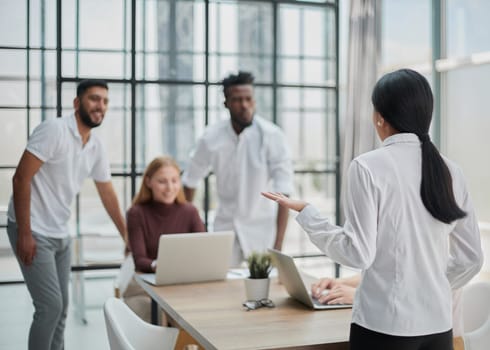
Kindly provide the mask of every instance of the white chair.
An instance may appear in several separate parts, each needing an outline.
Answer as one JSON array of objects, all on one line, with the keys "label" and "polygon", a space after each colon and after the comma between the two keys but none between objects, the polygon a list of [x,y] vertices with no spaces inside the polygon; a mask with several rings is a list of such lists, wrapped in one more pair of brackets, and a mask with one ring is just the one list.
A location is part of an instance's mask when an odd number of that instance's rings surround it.
[{"label": "white chair", "polygon": [[488,350],[490,347],[490,283],[486,282],[478,282],[470,284],[463,288],[462,303],[463,301],[464,336],[463,337],[465,350]]},{"label": "white chair", "polygon": [[175,328],[155,326],[143,321],[135,314],[131,310],[122,300],[112,297],[104,303],[104,313],[107,331],[111,350],[138,350],[142,349],[149,350],[155,349],[164,350],[174,350],[179,332],[179,330]]}]

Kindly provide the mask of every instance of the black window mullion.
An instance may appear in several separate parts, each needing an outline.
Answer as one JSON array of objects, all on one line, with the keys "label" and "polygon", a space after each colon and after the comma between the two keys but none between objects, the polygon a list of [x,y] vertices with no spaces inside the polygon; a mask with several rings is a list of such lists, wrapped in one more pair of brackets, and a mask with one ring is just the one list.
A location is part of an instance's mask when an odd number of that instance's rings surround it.
[{"label": "black window mullion", "polygon": [[[210,86],[209,81],[209,0],[205,0],[205,125],[208,125],[209,121],[209,90]],[[209,218],[210,200],[209,180],[209,176],[205,178],[204,185],[204,199],[203,203],[204,209],[204,225],[208,231]]]},{"label": "black window mullion", "polygon": [[131,197],[135,196],[136,190],[136,122],[136,14],[136,0],[131,0],[131,70]]},{"label": "black window mullion", "polygon": [[61,117],[62,103],[61,89],[62,81],[62,57],[61,53],[62,53],[61,49],[62,45],[62,0],[57,0],[56,18],[57,18],[56,22],[57,34],[56,55],[57,59],[56,78],[56,107],[57,117]]},{"label": "black window mullion", "polygon": [[30,131],[30,52],[31,54],[30,45],[30,0],[26,0],[26,25],[27,29],[26,38],[26,46],[27,44],[26,51],[26,128],[26,141],[29,137]]}]

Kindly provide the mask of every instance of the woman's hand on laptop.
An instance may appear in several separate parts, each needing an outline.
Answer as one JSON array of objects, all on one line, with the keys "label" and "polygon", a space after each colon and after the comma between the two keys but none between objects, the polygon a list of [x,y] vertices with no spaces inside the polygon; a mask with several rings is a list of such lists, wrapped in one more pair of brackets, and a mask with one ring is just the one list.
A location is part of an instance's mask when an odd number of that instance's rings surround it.
[{"label": "woman's hand on laptop", "polygon": [[265,197],[272,200],[277,202],[280,205],[296,211],[298,212],[302,211],[307,204],[308,204],[306,201],[291,199],[284,195],[284,194],[276,192],[262,192],[261,194]]},{"label": "woman's hand on laptop", "polygon": [[312,296],[316,299],[319,299],[321,296],[326,295],[329,289],[332,289],[338,285],[337,279],[331,278],[322,278],[317,282],[312,284],[311,288],[311,292]]},{"label": "woman's hand on laptop", "polygon": [[356,288],[341,283],[338,279],[324,278],[315,283],[312,286],[312,296],[316,299],[323,304],[352,304]]}]

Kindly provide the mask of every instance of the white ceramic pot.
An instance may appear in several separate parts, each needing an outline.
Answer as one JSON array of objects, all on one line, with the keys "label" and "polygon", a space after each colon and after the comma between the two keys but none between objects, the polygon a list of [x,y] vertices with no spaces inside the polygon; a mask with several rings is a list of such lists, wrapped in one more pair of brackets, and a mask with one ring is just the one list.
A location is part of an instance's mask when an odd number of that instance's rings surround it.
[{"label": "white ceramic pot", "polygon": [[246,278],[244,280],[247,300],[256,300],[267,299],[269,295],[269,291],[270,279],[268,278],[260,279],[256,279]]}]

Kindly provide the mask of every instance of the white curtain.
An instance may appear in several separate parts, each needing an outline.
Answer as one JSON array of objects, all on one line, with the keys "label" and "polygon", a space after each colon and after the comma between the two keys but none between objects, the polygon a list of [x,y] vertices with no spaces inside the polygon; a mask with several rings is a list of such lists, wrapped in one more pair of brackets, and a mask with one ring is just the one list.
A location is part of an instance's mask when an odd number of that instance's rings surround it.
[{"label": "white curtain", "polygon": [[377,147],[377,136],[372,121],[372,112],[371,95],[372,89],[377,80],[380,55],[381,32],[380,27],[381,0],[350,0],[348,60],[345,115],[340,115],[341,125],[341,161],[342,193],[344,193],[345,179],[348,167],[352,159],[359,155]]}]

